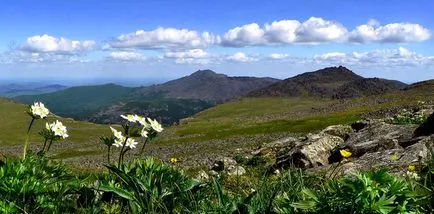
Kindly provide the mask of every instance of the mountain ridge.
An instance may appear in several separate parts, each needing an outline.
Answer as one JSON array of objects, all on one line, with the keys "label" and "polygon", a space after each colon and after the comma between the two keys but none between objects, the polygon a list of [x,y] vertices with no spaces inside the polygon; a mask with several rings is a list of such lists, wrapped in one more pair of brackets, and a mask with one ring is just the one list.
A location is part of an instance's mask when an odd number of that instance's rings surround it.
[{"label": "mountain ridge", "polygon": [[257,77],[245,77],[229,76],[217,73],[211,70],[199,70],[187,76],[161,84],[149,86],[150,87],[142,87],[137,90],[137,95],[158,92],[163,92],[167,93],[167,96],[171,98],[195,99],[221,102],[246,95],[251,91],[265,87],[280,80],[267,77],[263,78]]},{"label": "mountain ridge", "polygon": [[337,67],[329,67],[310,72],[308,72],[288,78],[264,88],[251,92],[246,96],[251,97],[289,97],[312,96],[330,98],[346,98],[378,94],[405,88],[406,84],[395,80],[391,80],[376,78],[365,78],[357,74],[345,67],[341,66]]}]

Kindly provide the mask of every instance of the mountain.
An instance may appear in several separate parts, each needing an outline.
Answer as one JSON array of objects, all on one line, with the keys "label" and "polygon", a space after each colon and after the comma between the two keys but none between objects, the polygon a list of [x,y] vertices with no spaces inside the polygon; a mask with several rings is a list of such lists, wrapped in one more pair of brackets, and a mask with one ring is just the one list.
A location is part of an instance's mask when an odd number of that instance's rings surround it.
[{"label": "mountain", "polygon": [[167,97],[173,98],[192,99],[211,101],[217,101],[219,102],[228,100],[246,95],[250,92],[270,85],[280,80],[269,78],[243,77],[232,77],[222,74],[218,74],[210,70],[199,70],[191,75],[167,82],[163,84],[150,86],[151,87],[143,87],[137,90],[137,94],[141,95],[156,92],[161,92],[166,93]]},{"label": "mountain", "polygon": [[393,80],[382,79],[378,78],[363,78],[363,79],[352,81],[343,85],[337,89],[333,95],[333,98],[346,98],[366,96],[376,94],[381,94],[386,93],[392,91],[397,91],[406,88],[407,85],[401,82]]},{"label": "mountain", "polygon": [[14,100],[24,103],[29,104],[37,101],[44,102],[47,106],[51,106],[52,111],[58,115],[71,117],[75,119],[85,120],[92,116],[96,112],[117,102],[124,97],[132,93],[135,89],[133,88],[125,87],[113,84],[104,84],[106,85],[90,86],[81,86],[73,87],[60,91],[37,95],[27,95],[15,97]]},{"label": "mountain", "polygon": [[267,86],[279,80],[268,78],[240,77],[229,77],[223,74],[218,74],[209,70],[202,70],[185,77],[167,82],[167,83],[145,87],[132,88],[111,84],[92,86],[86,86],[72,87],[65,90],[50,93],[31,96],[20,96],[13,98],[17,101],[30,104],[36,101],[41,101],[47,104],[55,114],[80,120],[86,120],[99,123],[114,123],[121,122],[120,114],[131,113],[144,115],[157,118],[163,123],[170,124],[178,121],[210,107],[214,106],[216,102],[225,101],[237,97],[243,96],[253,90]]},{"label": "mountain", "polygon": [[56,84],[46,85],[38,83],[27,83],[17,84],[14,83],[10,84],[0,85],[0,96],[7,97],[13,97],[23,95],[31,95],[47,93],[63,90],[67,88],[67,86]]},{"label": "mountain", "polygon": [[255,97],[281,97],[287,96],[291,97],[310,96],[333,98],[345,98],[376,94],[402,89],[406,86],[403,82],[374,78],[365,78],[356,74],[345,67],[340,66],[338,67],[329,67],[315,71],[301,74],[284,80],[267,87],[249,93],[248,96]]}]

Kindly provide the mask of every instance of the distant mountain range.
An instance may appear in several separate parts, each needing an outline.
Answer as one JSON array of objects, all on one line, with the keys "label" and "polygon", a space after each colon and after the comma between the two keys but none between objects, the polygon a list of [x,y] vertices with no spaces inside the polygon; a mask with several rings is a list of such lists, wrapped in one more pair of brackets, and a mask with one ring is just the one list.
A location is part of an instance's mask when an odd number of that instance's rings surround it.
[{"label": "distant mountain range", "polygon": [[311,72],[304,73],[278,82],[269,86],[251,92],[247,96],[254,97],[285,97],[314,96],[330,98],[349,98],[379,94],[402,89],[408,85],[398,81],[375,78],[365,78],[358,75],[344,67],[340,66],[338,67],[330,67]]},{"label": "distant mountain range", "polygon": [[8,84],[0,85],[0,97],[13,97],[23,95],[31,95],[47,93],[63,90],[67,88],[67,86],[57,84],[43,85],[45,84],[35,83],[23,83],[19,84],[13,83],[12,84]]},{"label": "distant mountain range", "polygon": [[167,82],[163,84],[140,88],[136,91],[136,95],[141,96],[144,94],[159,92],[165,93],[167,97],[181,99],[195,99],[216,102],[214,101],[220,102],[247,95],[251,91],[266,87],[281,80],[271,78],[241,77],[230,77],[226,75],[216,73],[210,70],[199,70],[191,75]]},{"label": "distant mountain range", "polygon": [[121,121],[120,114],[131,113],[152,116],[167,124],[175,122],[220,103],[239,97],[318,97],[334,99],[338,99],[377,95],[390,92],[406,90],[410,87],[423,87],[423,83],[414,84],[410,86],[398,81],[375,78],[365,78],[344,67],[330,67],[311,72],[304,73],[284,80],[269,78],[243,77],[231,77],[208,70],[200,70],[190,75],[161,84],[144,87],[125,87],[113,84],[73,87],[63,90],[45,94],[20,96],[13,98],[17,101],[30,104],[35,101],[45,102],[53,112],[61,116],[101,123],[116,123]]},{"label": "distant mountain range", "polygon": [[122,121],[119,114],[132,113],[157,117],[165,123],[172,123],[215,105],[217,103],[244,96],[254,90],[271,85],[280,80],[269,78],[241,77],[231,77],[208,70],[199,70],[191,75],[162,84],[135,88],[125,87],[113,84],[100,85],[96,86],[86,86],[72,87],[58,92],[36,95],[28,95],[15,97],[14,99],[21,102],[29,104],[35,101],[41,101],[51,108],[53,112],[61,116],[101,123],[114,123]]}]

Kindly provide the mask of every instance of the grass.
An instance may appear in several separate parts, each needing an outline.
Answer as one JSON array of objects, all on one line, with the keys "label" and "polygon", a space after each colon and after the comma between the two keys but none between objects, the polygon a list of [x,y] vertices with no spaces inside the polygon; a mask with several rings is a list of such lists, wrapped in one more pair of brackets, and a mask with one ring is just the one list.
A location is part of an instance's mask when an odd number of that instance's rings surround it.
[{"label": "grass", "polygon": [[316,131],[324,128],[330,125],[341,124],[348,124],[360,119],[360,116],[364,113],[394,106],[415,105],[419,100],[426,101],[433,100],[432,85],[427,88],[416,87],[405,91],[390,93],[378,96],[362,97],[353,99],[341,100],[317,99],[305,97],[301,98],[243,98],[219,105],[204,111],[186,120],[181,125],[170,127],[165,135],[157,143],[164,144],[171,144],[208,141],[212,140],[243,136],[262,135],[273,133],[285,133],[290,132],[303,134]]},{"label": "grass", "polygon": [[[250,137],[261,136],[260,141],[271,141],[282,134],[295,133],[303,134],[320,130],[330,125],[341,124],[348,124],[360,119],[363,113],[389,107],[416,104],[418,100],[426,101],[434,100],[433,86],[422,85],[405,91],[386,94],[381,96],[356,98],[356,99],[341,100],[319,99],[305,97],[301,98],[243,98],[222,104],[201,112],[177,125],[167,127],[161,136],[153,141],[154,148],[167,148],[167,151],[161,150],[162,154],[166,152],[179,154],[178,158],[189,153],[190,147],[186,146],[186,150],[178,150],[174,152],[172,146],[184,143],[190,143],[206,145],[200,152],[205,155],[218,152],[222,149],[216,144],[210,143],[216,141],[229,142],[236,138],[238,142],[242,141],[242,146],[257,146],[259,142],[251,142]],[[101,155],[99,151],[102,147],[92,147],[93,141],[97,146],[99,136],[111,134],[108,126],[76,121],[71,119],[57,118],[67,125],[70,137],[64,142],[57,143],[69,144],[67,151],[63,150],[57,152],[53,158],[67,158],[84,156],[88,158]],[[24,139],[24,135],[30,119],[24,112],[25,106],[10,101],[0,100],[0,122],[0,145],[20,145]],[[33,129],[31,141],[41,143],[41,139],[36,133],[43,128],[44,122],[39,120]],[[86,145],[86,151],[81,150]],[[52,121],[55,118],[48,118]],[[233,145],[224,144],[230,147]]]},{"label": "grass", "polygon": [[[26,106],[10,101],[0,99],[0,104],[1,108],[0,115],[0,145],[15,145],[23,143],[25,134],[31,118],[25,113]],[[99,125],[87,122],[75,121],[71,119],[50,116],[47,121],[60,120],[67,126],[70,137],[62,143],[80,143],[96,141],[98,140],[99,136],[111,134],[107,125]],[[30,141],[33,142],[43,142],[42,138],[37,133],[45,127],[45,120],[37,120],[32,129]]]}]

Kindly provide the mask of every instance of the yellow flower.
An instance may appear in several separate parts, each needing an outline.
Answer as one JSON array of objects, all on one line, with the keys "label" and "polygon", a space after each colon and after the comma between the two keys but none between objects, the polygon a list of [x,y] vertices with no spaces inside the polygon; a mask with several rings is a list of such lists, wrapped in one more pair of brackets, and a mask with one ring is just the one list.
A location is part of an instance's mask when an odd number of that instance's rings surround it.
[{"label": "yellow flower", "polygon": [[408,168],[409,171],[411,172],[416,170],[416,167],[413,165],[409,165]]},{"label": "yellow flower", "polygon": [[173,157],[171,159],[170,157],[170,162],[173,164],[177,163],[177,159]]},{"label": "yellow flower", "polygon": [[391,161],[394,161],[398,160],[398,156],[395,154],[393,155],[391,155],[390,158]]},{"label": "yellow flower", "polygon": [[352,153],[346,150],[340,150],[340,153],[343,158],[347,158],[351,157]]}]

